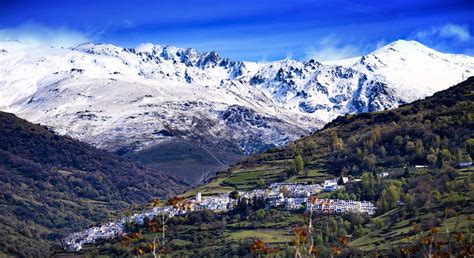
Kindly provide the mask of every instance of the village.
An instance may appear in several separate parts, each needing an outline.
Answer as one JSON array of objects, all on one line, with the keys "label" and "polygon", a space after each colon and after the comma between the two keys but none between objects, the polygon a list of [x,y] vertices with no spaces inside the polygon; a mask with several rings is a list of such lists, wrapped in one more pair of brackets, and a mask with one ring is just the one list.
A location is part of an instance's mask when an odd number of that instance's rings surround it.
[{"label": "village", "polygon": [[[338,184],[338,178],[325,181],[321,184],[272,183],[268,188],[262,189],[257,189],[246,192],[238,192],[238,198],[233,198],[227,193],[216,196],[212,196],[204,198],[198,192],[193,200],[191,200],[189,210],[201,210],[205,209],[220,212],[224,212],[232,209],[236,206],[238,201],[247,201],[256,198],[260,198],[264,200],[267,209],[272,208],[281,208],[290,211],[302,209],[308,211],[311,209],[316,212],[320,213],[339,214],[353,212],[365,213],[369,215],[375,214],[376,207],[370,202],[349,200],[327,199],[316,199],[315,202],[310,202],[310,197],[322,192],[332,192],[344,187]],[[348,178],[342,177],[343,182],[347,182]]]},{"label": "village", "polygon": [[[255,189],[251,191],[231,192],[222,194],[215,196],[209,196],[203,197],[200,192],[196,193],[195,198],[182,200],[175,204],[162,207],[155,207],[119,220],[96,227],[92,227],[86,230],[71,234],[63,240],[62,244],[67,251],[78,251],[82,249],[83,245],[95,243],[97,240],[117,238],[125,233],[125,226],[127,222],[132,222],[138,224],[143,224],[146,219],[151,219],[158,215],[164,215],[168,217],[180,216],[194,211],[205,210],[209,210],[215,212],[226,212],[235,208],[240,200],[247,202],[253,199],[257,198],[264,199],[266,209],[277,208],[292,211],[301,210],[307,212],[311,212],[327,214],[362,213],[374,216],[376,208],[372,202],[363,201],[317,198],[311,197],[322,192],[332,192],[345,187],[342,185],[338,185],[338,180],[342,180],[342,183],[346,183],[348,179],[344,177],[324,181],[322,184],[273,183],[264,189]],[[379,174],[380,178],[386,176],[385,174]]]}]

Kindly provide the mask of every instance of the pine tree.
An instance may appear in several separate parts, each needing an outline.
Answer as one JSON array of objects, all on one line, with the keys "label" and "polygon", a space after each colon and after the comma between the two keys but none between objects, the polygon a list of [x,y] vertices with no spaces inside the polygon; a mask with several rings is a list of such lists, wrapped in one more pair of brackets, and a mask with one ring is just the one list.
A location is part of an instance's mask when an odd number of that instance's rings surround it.
[{"label": "pine tree", "polygon": [[400,190],[394,185],[390,185],[390,186],[382,191],[378,206],[385,212],[392,209],[396,207],[398,202],[400,198]]},{"label": "pine tree", "polygon": [[332,130],[334,131],[331,131],[331,148],[332,152],[338,151],[342,149],[344,147],[342,139],[337,136],[336,131]]},{"label": "pine tree", "polygon": [[308,151],[315,150],[317,148],[317,144],[315,140],[311,139],[310,139],[306,142],[305,149],[310,150]]},{"label": "pine tree", "polygon": [[404,177],[409,178],[410,176],[410,172],[408,166],[405,166],[404,171]]},{"label": "pine tree", "polygon": [[387,152],[384,146],[382,145],[379,149],[379,154],[381,157],[385,157],[387,153]]},{"label": "pine tree", "polygon": [[364,158],[364,163],[366,164],[367,168],[373,171],[375,170],[377,159],[375,155],[373,154],[371,154],[365,157]]},{"label": "pine tree", "polygon": [[428,154],[426,158],[429,163],[432,167],[436,166],[437,161],[438,159],[436,155],[434,154]]},{"label": "pine tree", "polygon": [[363,160],[363,156],[364,156],[362,151],[358,146],[356,149],[356,156],[359,161],[362,161]]},{"label": "pine tree", "polygon": [[415,155],[417,159],[423,159],[425,157],[424,154],[424,146],[422,140],[418,139],[415,144]]},{"label": "pine tree", "polygon": [[415,145],[412,141],[408,141],[405,146],[405,149],[406,153],[412,153],[415,149]]},{"label": "pine tree", "polygon": [[294,159],[293,162],[296,173],[301,174],[303,173],[304,169],[304,163],[303,159],[299,153]]}]

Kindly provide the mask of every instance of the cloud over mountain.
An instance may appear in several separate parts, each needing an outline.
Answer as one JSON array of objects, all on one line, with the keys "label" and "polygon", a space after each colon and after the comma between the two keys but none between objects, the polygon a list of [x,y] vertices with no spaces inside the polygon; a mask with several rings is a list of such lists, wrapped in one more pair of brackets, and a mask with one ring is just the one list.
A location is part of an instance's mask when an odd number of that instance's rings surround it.
[{"label": "cloud over mountain", "polygon": [[430,29],[417,32],[416,37],[420,39],[428,39],[432,38],[437,37],[445,39],[449,39],[461,42],[466,42],[471,40],[472,36],[469,30],[469,26],[465,25],[461,25],[449,23],[442,26],[432,27]]},{"label": "cloud over mountain", "polygon": [[39,45],[61,47],[69,47],[77,45],[84,42],[90,41],[90,37],[84,33],[69,28],[65,26],[57,27],[49,27],[33,22],[27,22],[17,26],[5,28],[0,28],[0,41],[7,41],[14,40],[29,43],[35,45]]}]

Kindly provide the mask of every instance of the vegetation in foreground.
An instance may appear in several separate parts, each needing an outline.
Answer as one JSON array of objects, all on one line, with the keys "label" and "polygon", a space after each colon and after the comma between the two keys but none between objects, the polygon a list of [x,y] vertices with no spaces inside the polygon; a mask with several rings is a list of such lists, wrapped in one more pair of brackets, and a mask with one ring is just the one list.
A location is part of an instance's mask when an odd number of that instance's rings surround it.
[{"label": "vegetation in foreground", "polygon": [[[251,200],[249,204],[240,203],[235,210],[225,213],[214,213],[208,210],[193,212],[183,217],[177,216],[164,223],[160,216],[141,225],[129,223],[126,235],[119,239],[86,246],[80,253],[91,255],[133,256],[137,255],[152,256],[154,246],[157,254],[174,257],[179,256],[218,256],[222,257],[264,255],[287,257],[292,256],[297,252],[303,257],[312,256],[322,257],[354,255],[365,256],[370,255],[425,256],[429,253],[440,256],[448,254],[454,255],[473,254],[472,238],[474,206],[471,202],[474,192],[468,185],[474,183],[473,169],[443,169],[422,169],[398,176],[381,179],[373,179],[365,174],[362,181],[345,192],[332,192],[329,197],[351,195],[355,190],[367,195],[370,190],[363,185],[377,184],[400,184],[400,193],[395,193],[393,207],[383,210],[383,201],[379,201],[379,215],[373,218],[362,214],[331,215],[325,214],[309,214],[301,210],[293,213],[278,209],[266,209],[258,199]],[[410,195],[421,195],[429,184],[432,190],[419,198],[411,198]],[[454,189],[445,189],[446,194],[438,194],[449,182],[453,182]],[[382,197],[379,199],[391,204],[392,198]],[[437,177],[453,179],[445,182]],[[69,255],[58,250],[61,255]],[[162,238],[163,231],[167,235]]]},{"label": "vegetation in foreground", "polygon": [[[264,210],[255,203],[234,213],[216,214],[205,212],[193,213],[190,217],[176,218],[170,221],[168,233],[169,240],[163,251],[172,255],[260,255],[266,252],[278,252],[280,256],[294,255],[298,248],[308,249],[308,241],[314,242],[305,256],[377,255],[420,256],[473,255],[474,251],[472,243],[474,182],[473,169],[454,169],[470,162],[474,156],[474,77],[432,97],[390,111],[346,116],[337,119],[315,134],[301,139],[283,148],[270,150],[263,154],[251,157],[221,173],[208,184],[183,195],[190,196],[199,191],[209,195],[230,190],[246,190],[264,186],[273,182],[281,181],[318,183],[328,177],[351,176],[360,177],[361,181],[346,185],[346,190],[323,194],[318,197],[351,198],[376,202],[378,206],[378,216],[371,219],[359,215],[341,216],[316,216],[313,221],[314,229],[307,224],[308,216],[303,214],[290,214],[276,210]],[[85,252],[127,255],[146,253],[151,233],[148,228],[135,228],[131,226],[130,233],[137,237],[124,246],[123,241],[103,243],[91,248]],[[379,178],[378,173],[388,173],[388,177]]]}]

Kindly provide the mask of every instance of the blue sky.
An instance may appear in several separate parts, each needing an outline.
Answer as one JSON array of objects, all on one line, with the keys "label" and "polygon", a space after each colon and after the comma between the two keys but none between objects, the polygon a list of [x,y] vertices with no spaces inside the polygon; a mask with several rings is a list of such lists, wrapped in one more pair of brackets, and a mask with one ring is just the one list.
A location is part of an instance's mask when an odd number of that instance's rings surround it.
[{"label": "blue sky", "polygon": [[383,45],[398,39],[407,39],[416,40],[430,47],[446,52],[474,55],[474,2],[470,0],[421,1],[417,0],[399,1],[320,0],[312,1],[302,0],[298,1],[260,0],[219,1],[213,0],[202,1],[182,0],[124,1],[86,1],[82,0],[66,1],[48,1],[0,0],[0,40],[8,40],[15,39],[37,43],[62,46],[70,46],[86,41],[101,43],[110,43],[126,47],[134,47],[142,43],[150,42],[163,45],[169,44],[184,47],[194,47],[201,51],[216,50],[223,56],[239,60],[275,60],[287,57],[302,60],[312,58],[322,61],[349,57],[367,53]]}]

